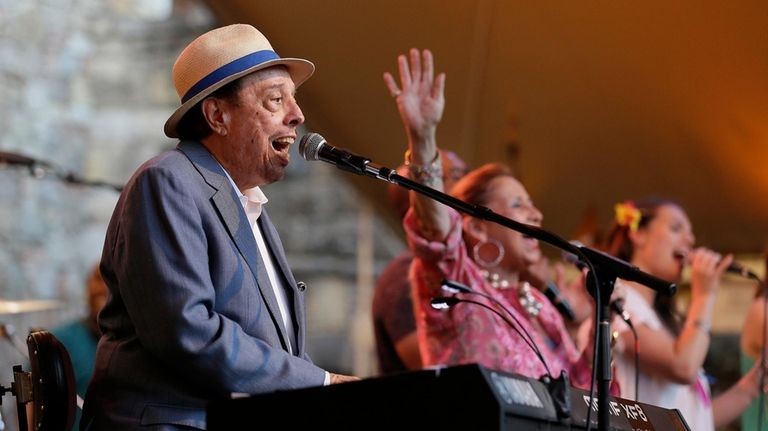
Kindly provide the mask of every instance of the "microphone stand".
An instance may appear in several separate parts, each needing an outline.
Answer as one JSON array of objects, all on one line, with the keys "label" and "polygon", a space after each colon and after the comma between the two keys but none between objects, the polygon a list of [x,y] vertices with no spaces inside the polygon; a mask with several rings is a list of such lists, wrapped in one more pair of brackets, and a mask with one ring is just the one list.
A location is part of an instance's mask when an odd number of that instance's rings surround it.
[{"label": "microphone stand", "polygon": [[[608,431],[609,421],[609,392],[611,376],[611,357],[609,311],[611,295],[617,278],[640,283],[662,294],[673,295],[677,288],[676,284],[655,277],[624,261],[602,252],[582,245],[573,244],[559,236],[539,227],[515,221],[495,213],[487,207],[471,204],[397,174],[394,170],[374,164],[362,156],[354,156],[344,161],[346,166],[335,165],[341,169],[366,176],[370,176],[390,182],[433,199],[458,211],[480,219],[487,220],[534,238],[581,257],[589,267],[588,288],[596,300],[595,321],[598,326],[595,350],[597,367],[592,372],[598,379],[598,431]],[[587,430],[591,426],[588,416]]]},{"label": "microphone stand", "polygon": [[32,176],[39,179],[44,177],[49,173],[61,181],[68,184],[95,187],[104,187],[118,192],[122,191],[123,186],[98,180],[89,180],[81,177],[73,172],[69,172],[55,166],[48,162],[17,154],[6,152],[0,152],[0,168],[9,165],[13,165],[27,168]]}]

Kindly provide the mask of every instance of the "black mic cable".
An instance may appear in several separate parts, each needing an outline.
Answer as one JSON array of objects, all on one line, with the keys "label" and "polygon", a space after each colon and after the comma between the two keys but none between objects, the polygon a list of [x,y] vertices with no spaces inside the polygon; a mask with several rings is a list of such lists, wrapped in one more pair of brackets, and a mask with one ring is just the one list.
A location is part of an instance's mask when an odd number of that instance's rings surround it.
[{"label": "black mic cable", "polygon": [[623,299],[616,299],[610,302],[610,309],[615,312],[627,325],[633,334],[634,344],[633,348],[634,352],[635,376],[634,375],[635,385],[635,401],[639,401],[639,377],[640,373],[639,350],[639,339],[638,334],[631,320],[629,313],[624,310],[623,305]]},{"label": "black mic cable", "polygon": [[[515,330],[526,343],[534,352],[542,363],[549,377],[554,378],[541,352],[535,344],[531,336],[523,330],[524,327],[514,314],[513,314],[496,298],[483,292],[474,290],[463,284],[452,280],[445,279],[441,281],[441,287],[445,292],[453,294],[474,294],[485,298],[492,302],[504,311],[509,317],[509,319],[504,317],[498,310],[476,301],[458,298],[454,296],[450,297],[440,297],[432,300],[432,304],[433,308],[440,308],[435,306],[435,299],[450,299],[451,304],[446,303],[446,309],[455,304],[454,300],[459,302],[465,301],[482,305],[496,314],[500,317],[514,330]],[[517,323],[514,325],[510,319]],[[437,302],[442,304],[442,300]]]},{"label": "black mic cable", "polygon": [[[637,402],[639,395],[639,377],[640,373],[639,352],[639,338],[636,329],[631,320],[629,313],[624,310],[623,305],[623,299],[616,299],[610,302],[610,309],[616,313],[627,325],[630,329],[633,335],[634,344],[633,346],[635,369],[635,374],[634,378],[635,382],[635,399]],[[574,254],[563,251],[561,254],[564,261],[573,265],[581,271],[587,268],[586,263],[580,259]]]},{"label": "black mic cable", "polygon": [[448,309],[459,303],[469,303],[481,306],[492,312],[498,316],[517,333],[518,333],[525,342],[536,354],[538,358],[542,363],[546,370],[548,376],[551,376],[551,373],[539,350],[535,346],[535,345],[524,336],[522,331],[507,317],[502,314],[497,310],[490,306],[481,302],[469,299],[460,298],[456,296],[448,296],[446,297],[436,297],[431,300],[431,306],[434,308],[439,310]]},{"label": "black mic cable", "polygon": [[570,384],[566,373],[563,369],[558,379],[553,376],[540,350],[536,345],[531,335],[524,331],[524,327],[517,317],[496,298],[483,292],[474,290],[463,284],[452,280],[444,279],[441,283],[441,288],[448,293],[454,294],[475,294],[487,299],[500,308],[508,315],[509,319],[504,317],[498,310],[480,302],[454,296],[433,298],[431,302],[434,309],[446,309],[460,302],[466,302],[479,305],[493,312],[501,318],[518,334],[537,356],[546,370],[546,376],[539,378],[547,388],[552,398],[557,415],[561,419],[571,416]]}]

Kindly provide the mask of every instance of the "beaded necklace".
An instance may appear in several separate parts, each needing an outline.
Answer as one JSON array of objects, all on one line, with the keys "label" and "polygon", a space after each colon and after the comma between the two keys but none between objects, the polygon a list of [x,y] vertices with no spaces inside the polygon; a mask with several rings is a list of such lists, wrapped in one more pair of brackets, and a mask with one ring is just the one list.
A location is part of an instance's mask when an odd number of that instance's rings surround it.
[{"label": "beaded necklace", "polygon": [[[534,295],[532,291],[532,286],[527,282],[522,282],[520,286],[517,290],[519,303],[530,317],[535,318],[539,315],[543,305]],[[483,269],[481,272],[483,276],[494,289],[507,289],[512,286],[510,282],[502,277],[497,273],[493,273]]]}]

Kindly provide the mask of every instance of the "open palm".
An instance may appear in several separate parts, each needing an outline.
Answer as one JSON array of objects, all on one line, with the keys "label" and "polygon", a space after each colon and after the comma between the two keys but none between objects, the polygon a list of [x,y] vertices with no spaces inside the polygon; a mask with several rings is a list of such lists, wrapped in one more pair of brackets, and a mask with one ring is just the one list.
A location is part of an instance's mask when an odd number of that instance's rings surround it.
[{"label": "open palm", "polygon": [[384,80],[391,94],[396,97],[398,108],[410,140],[421,140],[427,138],[429,134],[433,133],[442,116],[445,102],[444,95],[445,74],[441,73],[435,78],[432,53],[428,50],[423,50],[421,55],[417,49],[411,49],[409,53],[410,61],[403,55],[398,56],[398,62],[400,77],[400,88],[396,83],[394,77],[388,72],[384,74]]}]

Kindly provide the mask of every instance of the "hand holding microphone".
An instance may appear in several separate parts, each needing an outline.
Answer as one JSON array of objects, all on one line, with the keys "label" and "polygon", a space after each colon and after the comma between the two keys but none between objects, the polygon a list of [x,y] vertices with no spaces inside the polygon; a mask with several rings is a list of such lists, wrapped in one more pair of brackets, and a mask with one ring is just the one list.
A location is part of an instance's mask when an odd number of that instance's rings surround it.
[{"label": "hand holding microphone", "polygon": [[[713,252],[717,257],[718,267],[725,266],[724,271],[732,274],[739,275],[746,278],[750,278],[756,281],[761,281],[759,276],[748,268],[741,264],[733,260],[733,256],[729,254],[720,260],[719,255]],[[685,262],[689,262],[693,268],[693,260],[690,259],[690,253],[685,253],[677,251],[674,254],[676,258],[681,259]],[[706,250],[704,249],[696,249],[699,250]],[[695,249],[694,252],[698,252]]]}]

